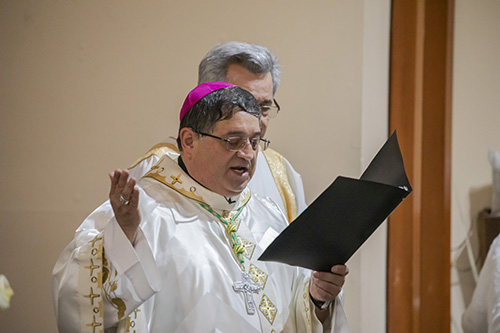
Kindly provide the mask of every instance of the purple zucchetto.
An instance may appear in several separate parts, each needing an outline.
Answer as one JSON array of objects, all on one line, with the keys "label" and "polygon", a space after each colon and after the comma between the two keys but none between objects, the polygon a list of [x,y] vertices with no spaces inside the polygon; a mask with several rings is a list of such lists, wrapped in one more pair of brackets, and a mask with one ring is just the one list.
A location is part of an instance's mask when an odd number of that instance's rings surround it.
[{"label": "purple zucchetto", "polygon": [[228,87],[232,87],[236,85],[221,81],[215,81],[213,82],[209,82],[203,83],[199,85],[189,92],[184,102],[180,112],[180,120],[181,122],[184,116],[192,107],[194,105],[201,99],[207,95],[217,90],[222,89]]}]

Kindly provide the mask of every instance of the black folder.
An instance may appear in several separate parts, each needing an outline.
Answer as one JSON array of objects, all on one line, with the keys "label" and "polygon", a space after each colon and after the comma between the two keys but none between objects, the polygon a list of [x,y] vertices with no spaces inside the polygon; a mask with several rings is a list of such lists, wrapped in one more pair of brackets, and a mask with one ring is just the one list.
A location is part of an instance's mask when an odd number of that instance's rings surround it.
[{"label": "black folder", "polygon": [[330,271],[331,267],[337,264],[345,264],[348,260],[412,190],[405,172],[403,161],[397,138],[395,131],[375,156],[359,180],[340,176],[304,211],[268,246],[259,259],[265,261],[274,261],[307,268],[319,271]]}]

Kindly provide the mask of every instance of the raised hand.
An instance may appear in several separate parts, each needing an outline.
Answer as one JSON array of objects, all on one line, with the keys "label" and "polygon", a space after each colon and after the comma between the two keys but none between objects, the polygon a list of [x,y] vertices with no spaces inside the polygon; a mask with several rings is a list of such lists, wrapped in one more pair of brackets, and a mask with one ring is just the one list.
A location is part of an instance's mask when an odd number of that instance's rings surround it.
[{"label": "raised hand", "polygon": [[139,192],[137,188],[135,188],[136,182],[134,178],[130,177],[128,171],[118,169],[109,174],[111,182],[109,197],[110,202],[114,212],[116,220],[130,241],[133,243],[141,219],[138,207],[139,199]]}]

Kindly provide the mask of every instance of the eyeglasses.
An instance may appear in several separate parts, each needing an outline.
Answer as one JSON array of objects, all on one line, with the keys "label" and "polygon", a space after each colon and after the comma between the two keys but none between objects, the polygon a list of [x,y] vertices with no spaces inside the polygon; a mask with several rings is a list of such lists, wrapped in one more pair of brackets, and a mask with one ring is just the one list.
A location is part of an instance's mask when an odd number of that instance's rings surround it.
[{"label": "eyeglasses", "polygon": [[277,99],[273,99],[273,103],[275,104],[269,105],[261,105],[260,108],[261,106],[262,117],[271,119],[276,117],[280,110],[280,107],[276,100]]},{"label": "eyeglasses", "polygon": [[237,137],[230,137],[224,138],[218,137],[207,133],[199,132],[195,133],[213,138],[220,140],[226,143],[225,148],[229,151],[239,151],[245,148],[248,142],[254,151],[258,148],[260,142],[262,143],[260,148],[264,151],[270,146],[270,140],[265,139],[258,137],[251,138]]}]

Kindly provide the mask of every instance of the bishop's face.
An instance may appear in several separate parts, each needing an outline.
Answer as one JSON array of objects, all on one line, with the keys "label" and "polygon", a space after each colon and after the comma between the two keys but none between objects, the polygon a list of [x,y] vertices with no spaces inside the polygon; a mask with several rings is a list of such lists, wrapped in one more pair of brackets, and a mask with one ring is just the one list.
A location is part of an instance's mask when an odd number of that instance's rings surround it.
[{"label": "bishop's face", "polygon": [[[193,137],[192,150],[186,151],[188,154],[186,166],[191,176],[201,184],[214,192],[227,197],[231,197],[239,194],[244,190],[254,173],[255,169],[258,150],[253,150],[248,141],[244,148],[239,151],[227,151],[225,142],[212,137],[202,135]],[[221,138],[234,137],[241,137],[251,139],[256,137],[260,137],[261,133],[259,123],[259,119],[254,116],[242,111],[236,111],[230,119],[217,122],[212,132],[207,133]]]}]

